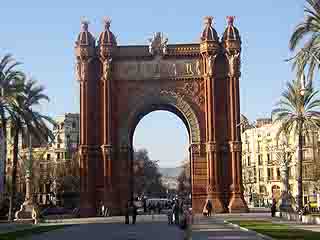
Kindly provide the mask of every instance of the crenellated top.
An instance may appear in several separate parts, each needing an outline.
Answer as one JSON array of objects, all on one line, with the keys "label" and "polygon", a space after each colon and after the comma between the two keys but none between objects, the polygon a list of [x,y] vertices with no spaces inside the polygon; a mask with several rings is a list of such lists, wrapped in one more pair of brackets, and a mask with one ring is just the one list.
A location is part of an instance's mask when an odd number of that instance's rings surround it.
[{"label": "crenellated top", "polygon": [[213,17],[209,16],[208,16],[204,18],[205,22],[205,27],[202,33],[201,37],[201,41],[212,41],[219,42],[219,38],[217,33],[215,29],[212,27],[212,23]]},{"label": "crenellated top", "polygon": [[93,36],[88,30],[88,26],[89,22],[85,20],[84,19],[81,23],[81,30],[79,34],[76,42],[76,46],[81,47],[81,46],[88,47],[95,47],[95,40]]},{"label": "crenellated top", "polygon": [[98,42],[99,47],[100,46],[106,46],[110,47],[115,46],[117,45],[116,38],[112,32],[110,30],[111,20],[109,18],[105,18],[104,21],[104,31],[100,34]]},{"label": "crenellated top", "polygon": [[234,25],[234,21],[235,17],[229,16],[227,19],[228,24],[222,38],[220,40],[216,31],[213,27],[213,17],[209,16],[204,18],[205,22],[205,26],[201,35],[200,43],[180,44],[168,44],[168,38],[163,39],[159,42],[155,41],[159,38],[151,39],[150,45],[119,46],[117,43],[117,39],[110,29],[111,21],[108,17],[104,19],[104,29],[100,34],[97,43],[95,39],[88,29],[89,22],[86,20],[81,20],[81,30],[78,36],[75,47],[76,55],[82,59],[88,58],[96,56],[101,58],[104,60],[108,58],[118,59],[135,58],[142,58],[151,59],[155,58],[158,54],[150,54],[150,50],[154,52],[158,51],[162,58],[181,57],[195,57],[200,54],[213,55],[216,53],[221,52],[225,49],[229,52],[237,51],[241,50],[241,38],[238,30]]},{"label": "crenellated top", "polygon": [[240,44],[241,42],[241,38],[238,30],[234,25],[234,21],[235,17],[233,16],[228,16],[227,19],[227,23],[228,25],[224,33],[222,38],[222,42],[227,41],[239,41]]}]

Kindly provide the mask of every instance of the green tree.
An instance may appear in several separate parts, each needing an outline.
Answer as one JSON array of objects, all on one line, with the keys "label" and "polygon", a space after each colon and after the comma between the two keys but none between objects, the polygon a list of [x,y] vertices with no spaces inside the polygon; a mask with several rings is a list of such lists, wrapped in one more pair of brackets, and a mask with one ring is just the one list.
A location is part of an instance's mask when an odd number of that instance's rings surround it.
[{"label": "green tree", "polygon": [[278,131],[278,137],[282,134],[286,135],[292,133],[298,137],[298,144],[297,148],[298,152],[298,195],[297,197],[298,209],[302,209],[302,181],[303,143],[303,137],[307,137],[320,127],[320,112],[318,111],[320,106],[320,101],[317,97],[318,92],[312,86],[311,81],[307,84],[305,93],[301,95],[299,81],[296,80],[292,82],[288,82],[285,90],[281,96],[281,100],[277,103],[276,108],[272,111],[273,121],[275,123],[280,123],[280,127]]},{"label": "green tree", "polygon": [[149,195],[158,196],[165,194],[165,189],[161,181],[161,175],[159,171],[159,167],[157,161],[151,160],[148,155],[148,151],[145,149],[141,149],[134,152],[134,190],[135,194],[140,195],[145,194]]},{"label": "green tree", "polygon": [[[22,93],[23,89],[23,85],[21,79],[23,79],[24,74],[20,71],[16,70],[16,68],[20,63],[16,62],[10,54],[6,54],[0,61],[0,121],[2,134],[1,134],[4,139],[4,150],[3,157],[0,161],[2,161],[4,165],[4,170],[7,157],[7,125],[8,117],[11,113],[12,109],[10,108],[11,104],[14,100],[17,95]],[[4,175],[2,180],[4,185],[5,185],[6,176]]]},{"label": "green tree", "polygon": [[23,93],[16,96],[10,107],[12,111],[10,115],[10,121],[12,126],[13,132],[13,152],[12,179],[11,187],[10,200],[9,221],[13,220],[13,209],[16,192],[16,184],[17,170],[19,147],[19,135],[22,134],[24,129],[27,129],[28,134],[30,134],[35,137],[39,141],[47,141],[47,138],[54,138],[53,134],[49,128],[47,123],[54,124],[56,123],[49,117],[40,113],[32,108],[39,106],[43,100],[49,101],[48,96],[44,94],[44,87],[36,84],[38,83],[33,80],[26,80],[24,77],[23,82],[24,84]]},{"label": "green tree", "polygon": [[179,195],[180,195],[184,198],[188,198],[189,194],[191,194],[191,183],[190,166],[190,162],[188,161],[184,161],[182,165],[182,169],[177,179],[178,183],[178,188],[177,190]]},{"label": "green tree", "polygon": [[296,51],[296,55],[289,60],[293,60],[293,68],[298,72],[298,78],[302,78],[301,77],[305,69],[309,70],[308,71],[308,81],[312,80],[315,72],[319,68],[320,50],[320,5],[319,0],[306,0],[307,4],[304,10],[305,14],[305,17],[303,21],[297,25],[294,31],[291,36],[290,40],[289,47],[291,51]]}]

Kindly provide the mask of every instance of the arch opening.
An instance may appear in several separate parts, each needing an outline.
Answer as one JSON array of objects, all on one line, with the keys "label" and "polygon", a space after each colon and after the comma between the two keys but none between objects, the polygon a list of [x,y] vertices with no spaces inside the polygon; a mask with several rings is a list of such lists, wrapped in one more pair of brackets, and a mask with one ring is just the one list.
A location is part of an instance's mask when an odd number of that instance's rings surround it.
[{"label": "arch opening", "polygon": [[[130,129],[130,140],[134,149],[133,156],[132,180],[133,186],[131,193],[136,200],[149,199],[153,199],[151,202],[157,199],[167,199],[167,204],[162,203],[162,208],[170,207],[169,202],[178,197],[186,203],[191,205],[191,157],[189,153],[190,137],[190,128],[186,119],[181,112],[172,106],[168,105],[161,105],[157,104],[143,109],[137,116]],[[144,161],[151,161],[155,163],[161,176],[161,186],[154,185],[152,189],[148,184],[144,184],[145,192],[142,192],[140,183],[141,179],[139,168],[143,168]],[[144,159],[145,149],[148,159]],[[150,179],[150,181],[155,181],[155,179]]]}]

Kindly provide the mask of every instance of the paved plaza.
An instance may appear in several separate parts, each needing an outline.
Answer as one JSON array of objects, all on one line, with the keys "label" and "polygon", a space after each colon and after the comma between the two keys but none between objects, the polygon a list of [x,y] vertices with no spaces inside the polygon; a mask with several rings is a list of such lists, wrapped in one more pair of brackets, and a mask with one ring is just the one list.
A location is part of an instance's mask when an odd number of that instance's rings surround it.
[{"label": "paved plaza", "polygon": [[[51,240],[58,239],[62,240],[67,239],[67,240],[74,239],[81,240],[88,239],[92,240],[97,239],[122,240],[183,240],[185,233],[180,228],[174,225],[168,225],[166,221],[166,216],[139,216],[138,221],[136,225],[127,225],[123,224],[123,218],[111,218],[89,219],[80,221],[75,225],[31,237],[28,239],[41,240]],[[216,239],[237,240],[246,239],[250,240],[257,239],[261,239],[256,234],[244,231],[238,228],[233,227],[224,222],[223,218],[219,217],[215,217],[210,219],[198,218],[195,219],[195,223],[192,228],[192,240],[199,240]]]},{"label": "paved plaza", "polygon": [[[61,224],[70,226],[38,235],[31,236],[27,239],[44,240],[49,240],[58,239],[63,240],[78,239],[76,240],[88,239],[92,240],[97,239],[120,240],[172,240],[183,240],[185,233],[179,227],[167,224],[167,216],[163,215],[147,215],[138,217],[136,225],[128,225],[124,224],[124,217],[92,218],[64,219],[52,220],[47,223],[40,224],[40,226]],[[250,213],[248,214],[218,214],[210,218],[206,218],[202,216],[195,216],[192,228],[192,240],[212,240],[216,239],[225,240],[242,240],[240,239],[256,240],[263,239],[254,232],[250,231],[246,231],[229,223],[228,221],[235,220],[262,220],[271,221],[277,224],[286,224],[292,228],[297,228],[320,232],[320,225],[308,225],[276,218],[271,218],[269,213]],[[22,224],[8,224],[4,223],[0,225],[0,233],[11,231],[23,230],[32,227],[36,225]]]}]

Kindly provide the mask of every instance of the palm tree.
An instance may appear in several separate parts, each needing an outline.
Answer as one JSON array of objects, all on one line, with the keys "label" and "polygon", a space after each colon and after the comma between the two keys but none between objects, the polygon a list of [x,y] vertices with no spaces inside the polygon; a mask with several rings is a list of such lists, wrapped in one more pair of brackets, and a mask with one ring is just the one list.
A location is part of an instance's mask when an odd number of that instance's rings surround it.
[{"label": "palm tree", "polygon": [[13,159],[11,184],[12,186],[10,197],[10,201],[9,218],[10,222],[13,218],[13,204],[15,199],[16,191],[16,186],[17,168],[19,148],[19,136],[26,128],[27,133],[39,140],[39,141],[44,140],[46,141],[48,137],[52,139],[54,138],[52,133],[47,124],[47,123],[54,124],[56,123],[49,117],[40,113],[31,108],[40,105],[43,100],[49,101],[48,96],[43,93],[45,87],[37,85],[36,81],[32,80],[27,81],[25,80],[24,90],[22,95],[18,95],[15,100],[11,106],[12,111],[10,116],[10,120],[13,128]]},{"label": "palm tree", "polygon": [[303,147],[303,137],[307,137],[320,127],[320,112],[318,111],[320,106],[320,99],[316,98],[318,93],[312,86],[311,82],[307,83],[305,94],[301,94],[299,81],[295,80],[295,81],[287,83],[287,87],[281,96],[281,100],[277,103],[276,108],[272,111],[272,115],[274,123],[280,123],[280,127],[277,135],[292,133],[298,137],[298,144],[297,148],[298,152],[298,197],[297,195],[298,209],[302,210],[302,175]]},{"label": "palm tree", "polygon": [[[309,81],[313,79],[313,76],[316,70],[318,70],[320,63],[319,58],[320,60],[320,5],[319,0],[306,0],[308,6],[304,10],[306,16],[303,22],[299,23],[292,34],[290,40],[289,47],[292,52],[298,50],[295,56],[288,60],[293,60],[293,69],[297,70],[298,75],[299,79],[303,73],[304,69],[308,68],[308,74],[307,78]],[[303,44],[302,48],[299,47]]]},{"label": "palm tree", "polygon": [[[23,89],[21,80],[23,77],[23,73],[14,69],[20,64],[14,60],[10,54],[6,54],[0,61],[0,123],[1,127],[4,146],[3,159],[2,159],[4,166],[5,170],[5,166],[7,157],[7,121],[11,111],[10,104],[17,95],[21,93]],[[3,183],[5,186],[6,177],[4,173]]]}]

